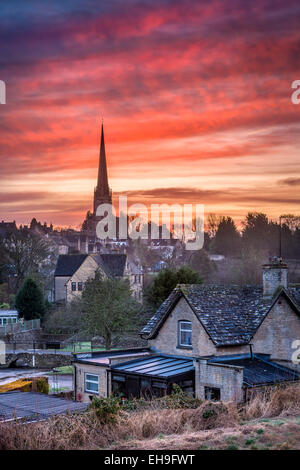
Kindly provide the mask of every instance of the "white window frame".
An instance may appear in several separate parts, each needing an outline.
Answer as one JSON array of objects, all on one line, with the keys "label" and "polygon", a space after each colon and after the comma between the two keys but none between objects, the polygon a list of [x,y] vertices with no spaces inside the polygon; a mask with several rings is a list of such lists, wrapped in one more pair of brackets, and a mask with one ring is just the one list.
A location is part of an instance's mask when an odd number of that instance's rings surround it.
[{"label": "white window frame", "polygon": [[[180,320],[178,323],[178,342],[179,346],[186,347],[192,347],[192,322],[187,320]],[[182,332],[190,332],[191,334],[191,344],[182,343],[181,341],[182,337]],[[184,328],[183,326],[184,324],[188,325],[188,328]]]},{"label": "white window frame", "polygon": [[[85,392],[89,393],[98,394],[99,392],[99,376],[95,374],[92,374],[88,372],[85,372],[84,381],[84,386]],[[89,390],[87,384],[87,382],[97,384],[97,391],[93,390]],[[87,376],[90,376],[95,378],[98,380],[87,380]]]}]

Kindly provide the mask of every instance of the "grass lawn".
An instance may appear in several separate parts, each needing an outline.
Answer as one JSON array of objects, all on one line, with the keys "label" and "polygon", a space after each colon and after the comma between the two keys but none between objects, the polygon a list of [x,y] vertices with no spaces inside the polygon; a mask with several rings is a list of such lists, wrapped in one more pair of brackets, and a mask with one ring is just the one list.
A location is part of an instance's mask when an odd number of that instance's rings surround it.
[{"label": "grass lawn", "polygon": [[69,365],[70,366],[65,366],[57,367],[55,368],[57,372],[53,372],[49,373],[49,375],[53,375],[55,374],[59,375],[68,374],[73,374],[74,368],[73,366]]},{"label": "grass lawn", "polygon": [[[90,340],[87,342],[76,342],[72,344],[68,345],[64,348],[60,349],[60,351],[73,352],[79,353],[81,352],[85,352],[96,351],[94,352],[101,351],[105,351],[105,349],[104,347],[100,347],[94,348],[92,349]],[[112,350],[118,350],[118,348],[112,348]]]},{"label": "grass lawn", "polygon": [[[92,342],[78,342],[71,344],[62,349],[60,349],[61,351],[74,352],[87,352],[92,350],[91,343]],[[102,348],[98,347],[100,348],[93,348],[93,351],[104,351],[105,349],[106,348]]]}]

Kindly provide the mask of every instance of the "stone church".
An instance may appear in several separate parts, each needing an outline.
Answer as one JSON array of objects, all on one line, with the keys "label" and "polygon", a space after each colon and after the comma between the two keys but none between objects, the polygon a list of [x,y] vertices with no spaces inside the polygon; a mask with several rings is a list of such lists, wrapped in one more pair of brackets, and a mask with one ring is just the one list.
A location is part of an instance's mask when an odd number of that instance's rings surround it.
[{"label": "stone church", "polygon": [[112,204],[112,192],[109,186],[108,179],[107,166],[105,146],[104,135],[104,129],[102,123],[101,132],[101,138],[99,160],[98,173],[97,184],[94,190],[93,212],[90,214],[88,214],[84,224],[84,228],[89,232],[96,235],[96,224],[102,219],[95,214],[99,205],[104,204]]}]

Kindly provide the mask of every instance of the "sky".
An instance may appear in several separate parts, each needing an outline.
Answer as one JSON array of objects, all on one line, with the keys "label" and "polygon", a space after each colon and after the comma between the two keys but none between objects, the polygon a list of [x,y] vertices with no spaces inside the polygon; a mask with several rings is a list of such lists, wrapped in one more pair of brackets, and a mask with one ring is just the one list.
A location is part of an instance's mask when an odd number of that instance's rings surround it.
[{"label": "sky", "polygon": [[238,222],[250,211],[262,211],[274,220],[285,213],[299,214],[300,172],[300,106],[291,102],[291,83],[300,78],[300,0],[150,0],[54,0],[50,2],[14,0],[0,3],[0,79],[6,83],[6,104],[0,104],[0,220],[28,223],[32,217],[59,226],[79,227],[88,209],[92,209],[93,193],[97,178],[101,121],[103,116],[109,181],[116,201],[119,194],[127,195],[130,202],[154,203],[205,204],[205,211],[230,216]]}]

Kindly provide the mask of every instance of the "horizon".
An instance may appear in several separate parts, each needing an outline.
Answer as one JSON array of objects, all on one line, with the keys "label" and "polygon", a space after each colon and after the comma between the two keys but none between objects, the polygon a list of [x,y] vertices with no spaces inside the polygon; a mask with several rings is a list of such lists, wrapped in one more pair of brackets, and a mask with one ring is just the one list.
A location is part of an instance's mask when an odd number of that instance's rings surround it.
[{"label": "horizon", "polygon": [[205,212],[232,217],[239,226],[248,212],[263,212],[273,221],[285,213],[299,214],[300,163],[299,159],[300,127],[300,108],[291,101],[291,82],[300,78],[297,66],[300,49],[300,6],[296,0],[283,2],[266,1],[261,4],[245,5],[241,0],[233,0],[228,8],[224,0],[206,2],[159,0],[150,3],[145,0],[129,0],[126,6],[120,0],[114,0],[106,4],[92,1],[67,4],[55,0],[48,6],[35,1],[2,5],[2,23],[1,41],[3,45],[0,78],[6,85],[6,104],[0,106],[1,139],[0,146],[0,220],[16,220],[17,224],[29,224],[32,218],[57,226],[78,228],[93,205],[93,192],[97,181],[101,120],[103,115],[109,180],[114,202],[119,195],[127,195],[129,203],[205,204]]}]

